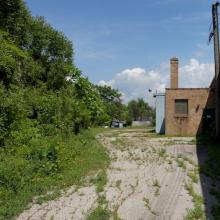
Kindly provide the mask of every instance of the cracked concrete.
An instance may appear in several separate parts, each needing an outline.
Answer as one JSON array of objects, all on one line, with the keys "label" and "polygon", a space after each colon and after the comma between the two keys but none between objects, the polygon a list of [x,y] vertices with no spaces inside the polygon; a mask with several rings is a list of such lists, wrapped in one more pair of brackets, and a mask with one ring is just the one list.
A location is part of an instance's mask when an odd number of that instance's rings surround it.
[{"label": "cracked concrete", "polygon": [[[96,136],[102,144],[108,149],[111,159],[111,163],[107,171],[108,181],[102,193],[105,196],[108,203],[108,208],[112,215],[111,219],[116,219],[131,220],[182,220],[186,214],[186,209],[193,207],[192,199],[185,189],[185,183],[189,178],[186,173],[195,167],[198,162],[196,147],[194,143],[194,138],[173,138],[167,137],[159,138],[143,129],[125,129],[121,130],[113,130]],[[85,219],[89,212],[97,206],[97,200],[98,196],[94,186],[88,186],[77,190],[73,187],[65,194],[60,198],[45,203],[41,205],[33,205],[30,209],[23,212],[17,219],[22,220],[54,219],[61,220],[70,219],[81,220]],[[201,187],[199,182],[195,187],[201,195]]]},{"label": "cracked concrete", "polygon": [[84,187],[77,190],[76,191],[74,186],[66,192],[63,196],[53,201],[46,202],[40,205],[38,204],[34,204],[30,209],[23,212],[17,219],[18,220],[41,220],[39,219],[46,220],[67,220],[74,219],[81,220],[85,219],[85,214],[89,212],[95,205],[97,198],[96,189],[95,191],[95,186],[91,186],[89,187]]},{"label": "cracked concrete", "polygon": [[[132,130],[129,129],[121,131],[115,132],[111,134],[107,133],[99,136],[100,141],[107,147],[110,153],[110,157],[113,158],[108,173],[108,182],[104,190],[110,211],[115,214],[118,218],[126,220],[134,220],[165,219],[174,220],[183,219],[186,214],[186,209],[193,207],[192,199],[185,189],[185,182],[187,179],[187,170],[191,169],[191,164],[183,159],[186,168],[179,167],[176,158],[181,157],[190,157],[196,163],[198,162],[195,145],[192,144],[195,138],[170,138],[166,137],[160,138],[154,136],[146,135],[146,130],[142,129]],[[120,187],[117,186],[117,181],[120,181]]]}]

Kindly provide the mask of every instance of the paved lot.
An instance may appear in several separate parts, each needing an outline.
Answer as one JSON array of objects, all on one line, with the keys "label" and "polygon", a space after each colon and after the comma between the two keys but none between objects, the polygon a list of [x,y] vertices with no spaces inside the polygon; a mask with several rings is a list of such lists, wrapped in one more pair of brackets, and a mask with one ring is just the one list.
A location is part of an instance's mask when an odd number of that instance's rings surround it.
[{"label": "paved lot", "polygon": [[[108,182],[102,194],[106,197],[108,208],[111,211],[112,219],[135,220],[148,220],[152,219],[165,220],[182,220],[187,214],[187,209],[194,207],[194,203],[190,194],[186,188],[186,184],[191,183],[196,194],[202,197],[204,192],[198,171],[198,163],[205,158],[206,153],[202,147],[196,146],[194,138],[189,137],[173,138],[155,136],[150,130],[146,133],[146,129],[124,129],[120,130],[114,130],[101,134],[97,137],[108,150],[110,155],[111,161],[109,169],[107,170]],[[41,205],[34,205],[20,215],[18,219],[51,219],[85,219],[90,210],[94,209],[97,204],[96,202],[98,197],[94,186],[90,184],[88,186],[78,189],[72,188],[59,199],[45,203]],[[209,206],[207,205],[207,213],[209,213]],[[207,184],[207,191],[209,188],[209,184]],[[211,205],[212,199],[209,200]]]}]

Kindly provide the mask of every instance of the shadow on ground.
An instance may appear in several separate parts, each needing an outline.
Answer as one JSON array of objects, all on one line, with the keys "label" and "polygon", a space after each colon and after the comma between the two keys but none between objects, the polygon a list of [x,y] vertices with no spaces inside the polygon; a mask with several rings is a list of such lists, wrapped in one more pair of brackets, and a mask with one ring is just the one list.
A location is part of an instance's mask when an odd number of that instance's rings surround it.
[{"label": "shadow on ground", "polygon": [[197,140],[196,142],[197,148],[196,148],[199,166],[199,173],[201,185],[202,193],[203,196],[205,209],[206,219],[209,219],[220,220],[220,145],[213,139],[215,138],[211,138],[211,135],[205,135],[201,136],[197,136]]}]

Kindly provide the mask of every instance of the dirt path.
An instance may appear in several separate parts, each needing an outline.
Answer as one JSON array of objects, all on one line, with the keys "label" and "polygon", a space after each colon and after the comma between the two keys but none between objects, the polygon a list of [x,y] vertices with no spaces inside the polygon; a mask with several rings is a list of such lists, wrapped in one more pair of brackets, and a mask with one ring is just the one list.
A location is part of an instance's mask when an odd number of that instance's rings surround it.
[{"label": "dirt path", "polygon": [[[108,182],[102,194],[106,197],[108,208],[111,213],[112,219],[135,220],[149,220],[154,219],[163,220],[182,220],[187,214],[187,209],[193,209],[195,205],[189,191],[186,186],[186,183],[191,183],[196,195],[202,195],[202,191],[201,184],[197,170],[198,160],[198,150],[194,142],[194,138],[170,138],[166,137],[160,138],[156,137],[152,134],[146,132],[146,129],[129,129],[125,130],[116,130],[98,135],[98,139],[106,146],[110,153],[111,163],[109,169],[107,170]],[[28,219],[32,220],[36,219],[63,219],[77,219],[75,220],[85,219],[89,212],[97,206],[97,200],[98,196],[93,185],[88,186],[77,190],[73,187],[59,199],[45,203],[41,205],[34,205],[28,210],[23,212],[17,219]]]}]

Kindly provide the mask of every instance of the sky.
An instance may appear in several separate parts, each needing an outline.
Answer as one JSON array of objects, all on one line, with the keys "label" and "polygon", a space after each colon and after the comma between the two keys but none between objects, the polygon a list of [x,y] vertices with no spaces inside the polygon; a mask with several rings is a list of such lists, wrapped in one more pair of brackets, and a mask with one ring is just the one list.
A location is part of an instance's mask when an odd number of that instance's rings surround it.
[{"label": "sky", "polygon": [[169,59],[174,56],[179,58],[179,83],[180,87],[208,87],[214,75],[213,41],[208,45],[208,40],[211,24],[211,6],[214,1],[208,0],[61,0],[26,0],[27,5],[33,16],[44,16],[48,22],[55,28],[61,31],[73,42],[75,54],[74,59],[75,65],[82,70],[83,75],[88,77],[94,84],[109,85],[119,90],[122,94],[124,102],[140,97],[142,97],[151,104],[153,104],[152,94],[147,91],[150,89],[154,92],[163,92],[166,87],[169,87]]}]

